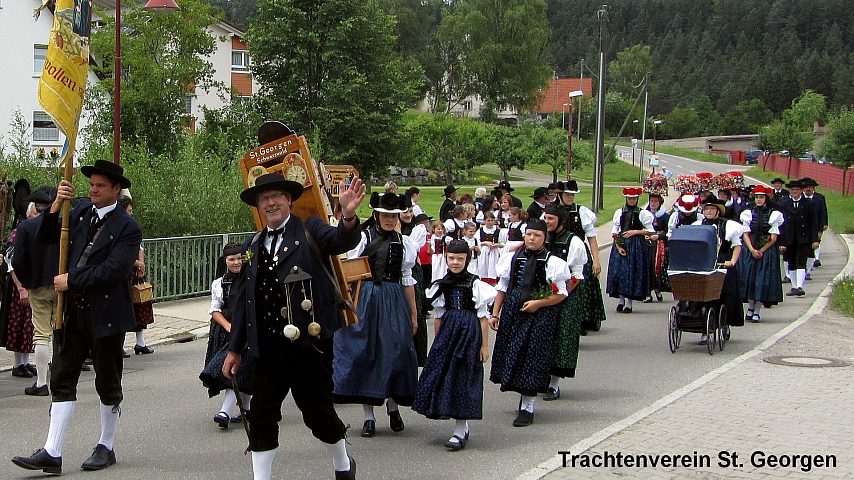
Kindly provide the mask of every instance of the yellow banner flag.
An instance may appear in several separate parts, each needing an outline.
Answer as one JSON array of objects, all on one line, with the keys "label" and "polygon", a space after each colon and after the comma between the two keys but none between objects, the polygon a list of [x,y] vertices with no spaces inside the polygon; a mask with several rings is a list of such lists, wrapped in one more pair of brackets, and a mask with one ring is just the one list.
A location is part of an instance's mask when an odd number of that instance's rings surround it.
[{"label": "yellow banner flag", "polygon": [[39,84],[38,93],[39,101],[47,114],[51,116],[69,141],[63,161],[72,157],[75,146],[88,74],[91,15],[92,0],[56,0],[54,16],[46,57]]}]

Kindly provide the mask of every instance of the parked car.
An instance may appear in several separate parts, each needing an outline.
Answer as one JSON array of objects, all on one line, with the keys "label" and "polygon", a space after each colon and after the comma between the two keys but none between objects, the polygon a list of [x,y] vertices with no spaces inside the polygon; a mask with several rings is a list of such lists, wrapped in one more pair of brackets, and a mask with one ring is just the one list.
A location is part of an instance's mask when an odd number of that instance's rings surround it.
[{"label": "parked car", "polygon": [[758,163],[759,157],[764,153],[760,150],[749,150],[745,152],[745,160],[747,164],[753,165]]},{"label": "parked car", "polygon": [[798,157],[800,161],[806,161],[815,163],[816,162],[816,158],[814,154],[810,153],[806,153]]}]

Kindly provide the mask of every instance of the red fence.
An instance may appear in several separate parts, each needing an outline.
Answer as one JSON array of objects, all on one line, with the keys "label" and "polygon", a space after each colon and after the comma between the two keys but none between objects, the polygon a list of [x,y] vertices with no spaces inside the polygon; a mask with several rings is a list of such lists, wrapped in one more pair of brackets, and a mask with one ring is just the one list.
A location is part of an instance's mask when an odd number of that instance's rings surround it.
[{"label": "red fence", "polygon": [[783,177],[794,178],[812,177],[821,187],[840,192],[854,192],[854,169],[849,169],[846,175],[841,167],[800,160],[796,158],[790,158],[776,154],[773,154],[767,157],[763,156],[759,157],[758,165],[765,169],[780,173]]}]

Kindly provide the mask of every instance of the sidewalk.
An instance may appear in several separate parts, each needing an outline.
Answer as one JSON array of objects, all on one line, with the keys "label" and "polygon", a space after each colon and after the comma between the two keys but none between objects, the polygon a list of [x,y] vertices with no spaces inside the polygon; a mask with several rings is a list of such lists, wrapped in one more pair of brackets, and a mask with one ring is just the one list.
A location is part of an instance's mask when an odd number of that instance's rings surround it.
[{"label": "sidewalk", "polygon": [[[832,287],[828,285],[806,314],[751,351],[631,416],[566,449],[567,454],[560,454],[529,472],[523,478],[567,479],[642,478],[664,479],[699,478],[854,478],[854,337],[851,333],[854,319],[840,315],[827,307]],[[849,255],[848,263],[840,276],[854,273],[854,235],[845,235]],[[780,356],[797,366],[768,363]],[[660,462],[665,456],[678,462],[665,468]],[[845,365],[833,367],[820,357],[839,361]],[[650,465],[655,459],[660,463],[657,467]]]}]

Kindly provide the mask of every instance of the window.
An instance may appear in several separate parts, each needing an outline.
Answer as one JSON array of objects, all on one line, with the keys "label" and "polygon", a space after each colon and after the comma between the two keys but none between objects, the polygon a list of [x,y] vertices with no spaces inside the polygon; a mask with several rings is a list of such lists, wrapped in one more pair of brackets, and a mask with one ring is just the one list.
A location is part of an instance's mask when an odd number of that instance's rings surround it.
[{"label": "window", "polygon": [[59,142],[59,129],[50,116],[41,111],[35,111],[33,114],[33,122],[32,126],[33,130],[33,142]]},{"label": "window", "polygon": [[184,96],[182,100],[183,104],[183,113],[188,114],[192,114],[192,103],[193,97],[189,95],[185,96]]},{"label": "window", "polygon": [[43,69],[46,57],[47,51],[47,45],[34,45],[34,75],[40,75]]},{"label": "window", "polygon": [[471,111],[473,106],[472,103],[472,101],[467,100],[462,102],[462,106],[464,111]]},{"label": "window", "polygon": [[248,52],[244,51],[232,51],[232,71],[243,72],[249,72],[250,61]]}]

